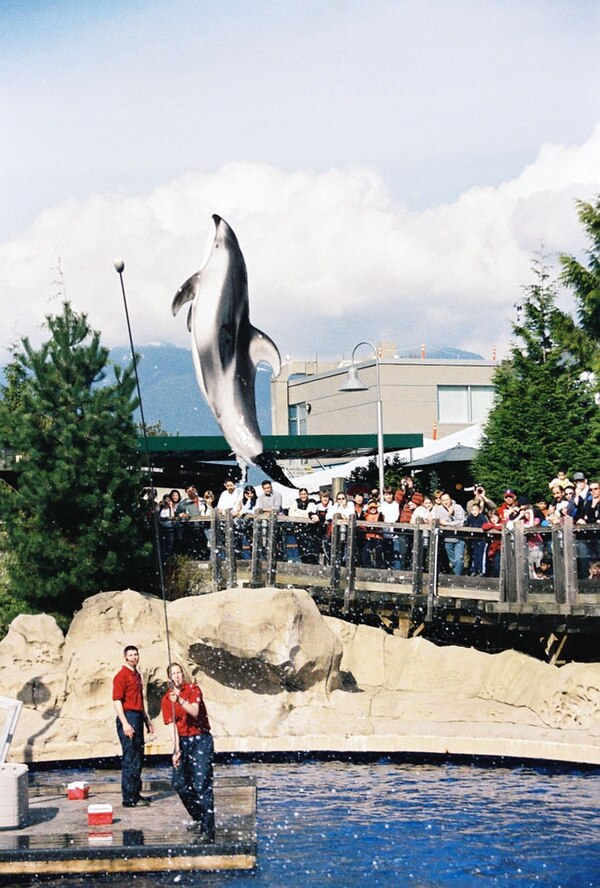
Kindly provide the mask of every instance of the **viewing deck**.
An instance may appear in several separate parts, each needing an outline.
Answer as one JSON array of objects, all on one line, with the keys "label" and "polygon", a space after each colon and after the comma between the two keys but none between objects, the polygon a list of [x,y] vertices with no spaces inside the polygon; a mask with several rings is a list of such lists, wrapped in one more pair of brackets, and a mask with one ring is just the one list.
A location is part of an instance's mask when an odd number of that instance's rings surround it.
[{"label": "viewing deck", "polygon": [[[395,524],[371,524],[354,519],[334,522],[329,536],[306,519],[272,515],[235,521],[228,512],[214,513],[208,518],[192,519],[187,530],[193,533],[193,524],[204,528],[207,540],[205,553],[189,553],[198,563],[192,590],[182,594],[214,591],[239,585],[307,588],[323,612],[360,622],[379,624],[406,637],[443,625],[447,635],[450,626],[494,627],[502,632],[539,633],[545,637],[546,657],[555,663],[569,635],[592,636],[600,635],[600,579],[588,579],[589,567],[600,551],[600,525],[578,527],[568,518],[561,526],[526,528],[518,522],[512,530],[485,532],[477,529]],[[465,542],[465,571],[475,542],[501,541],[497,576],[454,575],[447,560],[444,543],[451,539]],[[367,531],[385,536],[392,567],[361,566],[361,553]],[[535,575],[532,544],[552,557],[552,575],[541,578]]]}]

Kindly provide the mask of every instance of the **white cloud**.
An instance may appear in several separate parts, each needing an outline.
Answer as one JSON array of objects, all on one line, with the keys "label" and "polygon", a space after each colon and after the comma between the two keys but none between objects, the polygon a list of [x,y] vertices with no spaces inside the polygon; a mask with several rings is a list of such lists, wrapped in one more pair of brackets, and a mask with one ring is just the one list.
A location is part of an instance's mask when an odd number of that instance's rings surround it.
[{"label": "white cloud", "polygon": [[282,352],[299,355],[348,352],[358,338],[385,339],[407,347],[421,342],[454,345],[489,355],[494,344],[503,349],[509,337],[514,303],[529,278],[530,257],[543,241],[548,252],[582,250],[583,240],[574,203],[576,198],[591,199],[600,189],[600,126],[579,146],[546,144],[518,177],[497,187],[474,188],[464,193],[457,201],[412,213],[393,199],[385,181],[371,168],[351,166],[318,173],[303,169],[289,173],[261,163],[231,162],[215,172],[187,174],[142,195],[99,194],[50,207],[23,233],[0,247],[0,281],[5,309],[0,320],[0,344],[5,345],[26,335],[39,342],[43,315],[60,309],[55,267],[60,259],[68,296],[77,310],[85,310],[107,344],[123,343],[126,338],[122,301],[112,259],[122,255],[126,264],[125,278],[135,341],[163,340],[187,344],[184,317],[171,318],[170,303],[176,290],[200,265],[213,211],[223,215],[236,231],[249,268],[251,320],[278,341]]}]

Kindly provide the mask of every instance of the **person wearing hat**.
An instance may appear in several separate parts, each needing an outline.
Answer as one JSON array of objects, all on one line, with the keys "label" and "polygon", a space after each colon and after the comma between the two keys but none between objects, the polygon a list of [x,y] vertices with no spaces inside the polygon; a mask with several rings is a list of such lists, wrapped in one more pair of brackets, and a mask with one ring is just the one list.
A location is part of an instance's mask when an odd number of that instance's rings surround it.
[{"label": "person wearing hat", "polygon": [[497,510],[504,524],[508,518],[508,514],[517,504],[517,496],[513,489],[505,489],[503,495],[503,503],[501,503]]},{"label": "person wearing hat", "polygon": [[[374,528],[370,530],[365,529],[365,537],[361,553],[361,561],[363,567],[384,568],[383,545],[383,534],[379,528]],[[378,523],[382,521],[383,517],[380,512],[377,500],[371,499],[368,503],[364,518],[365,521],[371,523]]]},{"label": "person wearing hat", "polygon": [[573,479],[575,486],[575,493],[572,502],[571,511],[574,521],[578,521],[583,515],[585,508],[587,502],[591,499],[591,495],[587,479],[583,472],[578,471],[573,474]]}]

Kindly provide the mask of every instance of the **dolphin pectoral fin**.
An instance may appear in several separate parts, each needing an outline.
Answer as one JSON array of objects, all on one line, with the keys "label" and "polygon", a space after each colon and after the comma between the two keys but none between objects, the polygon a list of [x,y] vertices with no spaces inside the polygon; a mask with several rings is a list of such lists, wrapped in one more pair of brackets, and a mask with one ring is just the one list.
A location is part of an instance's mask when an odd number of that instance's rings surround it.
[{"label": "dolphin pectoral fin", "polygon": [[173,300],[171,308],[173,316],[175,316],[181,307],[181,306],[194,299],[200,283],[200,272],[197,272],[182,285],[177,292]]},{"label": "dolphin pectoral fin", "polygon": [[266,334],[252,326],[252,331],[249,351],[251,360],[255,366],[262,361],[266,362],[271,366],[274,376],[277,377],[281,370],[281,359],[279,351],[275,343]]},{"label": "dolphin pectoral fin", "polygon": [[191,332],[192,326],[192,307],[191,305],[188,312],[187,321],[187,328],[189,332]]}]

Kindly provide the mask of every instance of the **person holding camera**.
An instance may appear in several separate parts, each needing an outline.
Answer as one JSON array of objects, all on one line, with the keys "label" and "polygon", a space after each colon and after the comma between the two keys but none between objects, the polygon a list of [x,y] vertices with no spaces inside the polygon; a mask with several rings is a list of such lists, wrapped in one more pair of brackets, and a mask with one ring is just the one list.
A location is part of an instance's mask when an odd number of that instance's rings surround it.
[{"label": "person holding camera", "polygon": [[471,514],[472,505],[477,505],[479,508],[479,513],[483,515],[491,516],[497,508],[496,504],[486,495],[485,489],[482,485],[478,484],[474,487],[474,493],[472,498],[467,502],[466,509],[467,514]]}]

